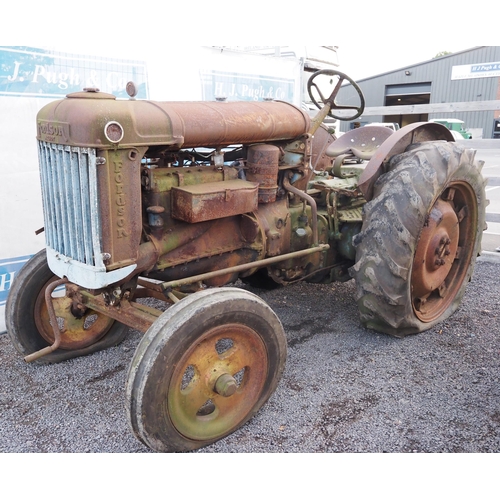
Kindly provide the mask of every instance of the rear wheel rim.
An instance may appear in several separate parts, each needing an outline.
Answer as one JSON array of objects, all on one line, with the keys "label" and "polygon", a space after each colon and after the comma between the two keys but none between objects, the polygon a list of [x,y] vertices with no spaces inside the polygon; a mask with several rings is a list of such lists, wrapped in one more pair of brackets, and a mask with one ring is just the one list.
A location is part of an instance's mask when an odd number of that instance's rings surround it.
[{"label": "rear wheel rim", "polygon": [[454,182],[446,189],[434,204],[427,217],[419,238],[412,267],[411,287],[412,303],[413,309],[419,320],[426,323],[434,321],[444,313],[459,292],[466,277],[472,257],[473,247],[469,242],[474,240],[477,230],[477,222],[478,206],[476,196],[471,186],[464,182]]}]

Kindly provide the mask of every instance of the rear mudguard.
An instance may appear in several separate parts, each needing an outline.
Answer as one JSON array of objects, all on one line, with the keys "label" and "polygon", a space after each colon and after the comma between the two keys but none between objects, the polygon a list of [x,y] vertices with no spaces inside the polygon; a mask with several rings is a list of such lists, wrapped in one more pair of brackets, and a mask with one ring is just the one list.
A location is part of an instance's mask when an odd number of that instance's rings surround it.
[{"label": "rear mudguard", "polygon": [[454,142],[454,139],[450,131],[444,126],[437,123],[419,122],[413,124],[407,125],[388,137],[380,147],[376,151],[371,158],[359,179],[359,188],[367,201],[371,201],[373,194],[373,187],[379,176],[385,173],[385,164],[393,155],[403,153],[410,144],[432,141],[440,141]]}]

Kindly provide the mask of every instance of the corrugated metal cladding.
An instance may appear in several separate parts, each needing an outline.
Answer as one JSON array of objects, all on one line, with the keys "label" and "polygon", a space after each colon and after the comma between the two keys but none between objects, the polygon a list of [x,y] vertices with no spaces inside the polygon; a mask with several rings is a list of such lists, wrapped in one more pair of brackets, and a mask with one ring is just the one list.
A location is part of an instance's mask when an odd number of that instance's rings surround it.
[{"label": "corrugated metal cladding", "polygon": [[[386,95],[396,95],[399,89],[407,88],[409,95],[413,88],[420,89],[430,88],[430,97],[429,104],[438,103],[468,102],[498,100],[500,96],[500,80],[498,76],[458,80],[452,80],[452,68],[456,66],[500,62],[500,46],[481,46],[434,59],[361,80],[357,82],[363,92],[366,102],[366,107],[373,107],[384,106]],[[492,138],[495,111],[476,111],[478,112],[434,113],[428,115],[428,119],[444,117],[449,118],[457,118],[465,121],[466,127],[473,129],[482,129],[484,138]],[[336,101],[340,104],[344,104],[357,102],[355,92],[351,85],[343,86]],[[355,121],[368,122],[379,122],[384,121],[384,116],[368,116],[359,118]],[[352,125],[348,122],[340,122],[340,131],[347,131]],[[422,89],[422,93],[428,92]]]}]

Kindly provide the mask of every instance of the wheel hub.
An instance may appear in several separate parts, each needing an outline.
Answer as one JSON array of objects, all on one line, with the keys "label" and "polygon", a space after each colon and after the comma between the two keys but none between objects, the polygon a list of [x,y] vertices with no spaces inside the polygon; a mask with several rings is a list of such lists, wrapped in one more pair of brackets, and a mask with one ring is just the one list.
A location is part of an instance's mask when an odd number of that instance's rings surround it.
[{"label": "wheel hub", "polygon": [[231,429],[236,427],[246,416],[258,399],[264,385],[268,369],[266,349],[259,335],[253,329],[241,324],[225,324],[209,330],[188,350],[177,365],[170,383],[168,399],[168,410],[172,421],[178,432],[191,439],[212,439],[225,434]]},{"label": "wheel hub", "polygon": [[[59,348],[65,350],[72,350],[85,348],[93,344],[103,337],[110,329],[113,323],[111,318],[87,309],[77,316],[71,311],[74,311],[72,298],[66,292],[66,290],[57,292],[57,289],[52,295],[52,303],[58,327],[61,333],[60,344]],[[49,344],[53,344],[55,340],[54,332],[44,294],[40,293],[36,300],[34,320],[40,334]]]},{"label": "wheel hub", "polygon": [[238,388],[238,386],[236,381],[229,373],[225,373],[219,377],[216,382],[214,389],[216,393],[224,397],[228,397],[233,395]]},{"label": "wheel hub", "polygon": [[448,275],[452,266],[457,253],[459,234],[459,223],[458,218],[452,206],[441,198],[435,204],[428,218],[420,236],[414,262],[412,286],[413,284],[413,294],[421,299],[440,288]]},{"label": "wheel hub", "polygon": [[431,211],[419,240],[413,268],[413,294],[422,298],[439,288],[450,271],[457,252],[459,231],[458,220],[457,216],[450,204],[442,200],[438,200]]}]

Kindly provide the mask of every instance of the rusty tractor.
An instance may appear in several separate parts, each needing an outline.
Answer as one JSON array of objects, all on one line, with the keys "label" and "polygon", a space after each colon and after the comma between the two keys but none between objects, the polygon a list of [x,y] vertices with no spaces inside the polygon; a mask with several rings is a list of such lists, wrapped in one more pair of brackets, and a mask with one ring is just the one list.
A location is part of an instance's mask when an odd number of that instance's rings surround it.
[{"label": "rusty tractor", "polygon": [[[126,85],[131,99],[119,100],[92,87],[42,107],[36,118],[46,246],[21,269],[9,294],[6,310],[7,330],[13,344],[28,362],[55,363],[117,345],[131,328],[144,332],[130,365],[125,392],[128,419],[135,436],[154,451],[168,452],[193,450],[219,440],[247,422],[272,395],[284,370],[287,341],[279,318],[262,299],[245,289],[227,285],[238,281],[264,287],[288,285],[301,280],[317,284],[355,279],[361,321],[367,328],[399,337],[425,331],[448,317],[458,308],[473,271],[485,223],[485,183],[473,150],[460,148],[446,128],[436,123],[414,123],[395,132],[385,128],[365,127],[346,133],[336,140],[323,123],[326,117],[356,119],[364,110],[364,96],[356,83],[339,71],[323,70],[313,74],[308,83],[309,93],[319,112],[314,118],[289,103],[276,101],[248,102],[157,102],[135,99],[135,84]],[[337,94],[344,81],[354,85],[360,102],[344,105],[337,103]]]}]

